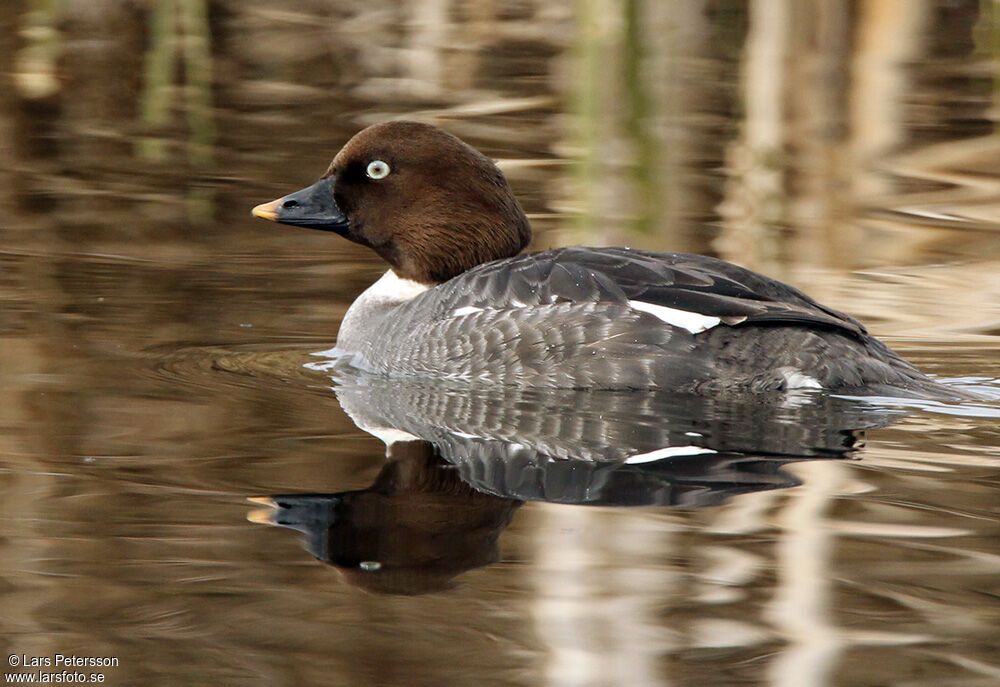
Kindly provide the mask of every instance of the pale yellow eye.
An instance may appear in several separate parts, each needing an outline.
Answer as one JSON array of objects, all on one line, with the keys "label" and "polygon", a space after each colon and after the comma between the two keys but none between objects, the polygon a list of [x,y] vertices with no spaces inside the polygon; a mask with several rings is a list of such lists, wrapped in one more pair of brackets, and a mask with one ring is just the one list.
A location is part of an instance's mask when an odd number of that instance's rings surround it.
[{"label": "pale yellow eye", "polygon": [[368,177],[376,180],[385,178],[391,172],[389,165],[385,162],[381,160],[374,160],[367,165],[366,172]]}]

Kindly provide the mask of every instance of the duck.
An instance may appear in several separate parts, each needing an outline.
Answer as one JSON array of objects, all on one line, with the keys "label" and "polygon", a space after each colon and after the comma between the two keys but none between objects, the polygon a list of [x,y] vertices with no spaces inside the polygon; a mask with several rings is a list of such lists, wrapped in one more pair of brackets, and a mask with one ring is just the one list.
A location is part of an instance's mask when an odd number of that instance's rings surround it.
[{"label": "duck", "polygon": [[442,128],[416,121],[389,121],[364,128],[345,144],[315,184],[253,208],[256,217],[288,225],[329,232],[372,249],[390,268],[348,307],[337,335],[335,355],[357,370],[386,377],[437,382],[560,389],[661,390],[695,394],[819,392],[958,400],[963,394],[921,373],[851,316],[819,303],[794,287],[724,260],[696,254],[653,252],[622,247],[568,247],[524,253],[532,237],[530,224],[503,173],[492,160]]}]

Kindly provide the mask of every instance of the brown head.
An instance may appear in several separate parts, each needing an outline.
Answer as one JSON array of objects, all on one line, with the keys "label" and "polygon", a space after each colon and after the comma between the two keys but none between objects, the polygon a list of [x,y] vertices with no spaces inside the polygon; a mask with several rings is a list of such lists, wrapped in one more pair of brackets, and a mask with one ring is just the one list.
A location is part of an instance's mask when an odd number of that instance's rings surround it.
[{"label": "brown head", "polygon": [[528,243],[531,235],[529,223],[502,173],[491,160],[457,138],[433,126],[415,122],[397,121],[371,126],[356,134],[339,152],[320,181],[310,187],[254,208],[253,215],[283,223],[331,231],[371,248],[387,261],[398,276],[428,284],[441,283],[481,263],[517,255]]}]

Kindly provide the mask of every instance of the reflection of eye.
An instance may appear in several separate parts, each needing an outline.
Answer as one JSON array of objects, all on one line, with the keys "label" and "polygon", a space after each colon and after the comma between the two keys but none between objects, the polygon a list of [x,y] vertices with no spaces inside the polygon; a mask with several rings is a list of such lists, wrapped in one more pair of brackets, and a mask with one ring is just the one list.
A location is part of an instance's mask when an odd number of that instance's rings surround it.
[{"label": "reflection of eye", "polygon": [[386,177],[390,172],[390,168],[388,164],[381,160],[374,160],[367,165],[366,173],[369,178],[378,180]]}]

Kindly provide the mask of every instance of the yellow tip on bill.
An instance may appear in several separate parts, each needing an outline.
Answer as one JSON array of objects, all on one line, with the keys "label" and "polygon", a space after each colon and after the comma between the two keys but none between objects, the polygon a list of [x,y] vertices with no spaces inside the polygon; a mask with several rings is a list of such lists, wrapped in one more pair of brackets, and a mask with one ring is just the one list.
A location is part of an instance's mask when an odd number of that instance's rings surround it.
[{"label": "yellow tip on bill", "polygon": [[274,512],[272,509],[255,509],[247,513],[247,520],[254,523],[269,525],[274,524],[271,518]]},{"label": "yellow tip on bill", "polygon": [[253,216],[273,221],[277,221],[277,214],[276,210],[281,199],[258,205],[252,209]]}]

